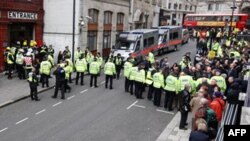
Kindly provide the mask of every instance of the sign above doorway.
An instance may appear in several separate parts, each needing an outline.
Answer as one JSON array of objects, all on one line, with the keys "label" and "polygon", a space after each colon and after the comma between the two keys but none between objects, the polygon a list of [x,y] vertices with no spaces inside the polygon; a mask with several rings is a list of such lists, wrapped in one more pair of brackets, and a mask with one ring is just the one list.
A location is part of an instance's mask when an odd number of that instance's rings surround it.
[{"label": "sign above doorway", "polygon": [[12,11],[8,11],[8,18],[11,19],[18,19],[33,20],[37,20],[37,13],[24,12]]}]

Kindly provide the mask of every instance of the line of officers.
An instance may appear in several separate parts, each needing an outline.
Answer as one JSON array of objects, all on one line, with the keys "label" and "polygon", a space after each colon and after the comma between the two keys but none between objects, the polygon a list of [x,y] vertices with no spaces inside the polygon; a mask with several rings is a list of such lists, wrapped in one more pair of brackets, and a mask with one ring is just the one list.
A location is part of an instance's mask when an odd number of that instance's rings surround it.
[{"label": "line of officers", "polygon": [[[55,74],[56,82],[54,94],[51,98],[57,98],[58,92],[60,89],[61,93],[61,99],[65,99],[65,92],[70,92],[71,88],[68,83],[72,83],[71,75],[75,70],[76,74],[75,84],[78,85],[80,79],[80,85],[84,85],[84,75],[89,73],[90,77],[90,87],[98,88],[97,81],[98,76],[100,76],[102,67],[103,59],[99,53],[95,56],[90,52],[88,51],[84,53],[79,49],[76,54],[76,58],[74,63],[70,60],[70,55],[65,55],[61,61],[56,65],[56,69],[53,73],[54,76]],[[122,59],[119,53],[116,57],[110,56],[105,62],[104,68],[105,80],[105,88],[113,89],[113,78],[119,79],[122,66]],[[49,80],[53,66],[53,65],[46,55],[40,65],[39,72],[41,76],[42,87],[46,86],[49,87]],[[37,94],[37,87],[39,82],[35,68],[34,67],[29,75],[28,80],[30,84],[31,95],[31,99],[34,100],[39,101]]]},{"label": "line of officers", "polygon": [[145,89],[145,86],[148,86],[148,90],[147,99],[153,101],[154,106],[161,107],[161,100],[162,92],[165,91],[164,108],[170,111],[174,110],[173,109],[173,103],[176,99],[175,104],[177,108],[180,108],[181,100],[181,93],[184,89],[186,85],[191,85],[190,93],[195,93],[196,87],[204,82],[204,81],[209,82],[213,80],[216,81],[218,86],[224,91],[226,90],[226,84],[225,77],[221,76],[221,72],[218,70],[215,75],[210,80],[205,77],[198,78],[197,80],[194,80],[192,76],[189,75],[183,71],[180,72],[180,69],[178,65],[172,67],[168,75],[164,77],[165,68],[161,68],[158,61],[152,63],[150,69],[145,69],[145,65],[146,64],[142,63],[136,67],[133,62],[134,58],[128,58],[124,65],[125,87],[125,91],[130,93],[131,95],[135,94],[136,98],[143,99],[143,93]]}]

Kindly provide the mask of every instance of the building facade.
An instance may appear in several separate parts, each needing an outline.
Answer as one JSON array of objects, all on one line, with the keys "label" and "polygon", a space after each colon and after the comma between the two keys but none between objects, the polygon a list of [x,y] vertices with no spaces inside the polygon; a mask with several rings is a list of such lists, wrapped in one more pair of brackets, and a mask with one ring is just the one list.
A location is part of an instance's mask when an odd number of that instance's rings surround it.
[{"label": "building facade", "polygon": [[[75,48],[80,47],[84,50],[87,48],[94,53],[98,52],[102,53],[103,56],[107,56],[109,54],[110,50],[115,43],[116,35],[120,32],[128,29],[129,10],[130,0],[76,0],[75,9]],[[72,43],[73,39],[72,37],[73,29],[73,0],[63,0],[57,1],[45,0],[45,18],[44,35],[44,39],[47,44],[52,44],[57,52],[64,50],[65,46],[69,46],[71,50],[73,45]]]},{"label": "building facade", "polygon": [[26,40],[29,42],[31,40],[35,40],[39,43],[41,43],[43,39],[43,29],[44,21],[43,16],[44,18],[43,0],[1,0],[0,3],[0,71],[3,71],[4,67],[4,51],[6,47],[11,46],[15,46],[18,40],[21,44]]}]

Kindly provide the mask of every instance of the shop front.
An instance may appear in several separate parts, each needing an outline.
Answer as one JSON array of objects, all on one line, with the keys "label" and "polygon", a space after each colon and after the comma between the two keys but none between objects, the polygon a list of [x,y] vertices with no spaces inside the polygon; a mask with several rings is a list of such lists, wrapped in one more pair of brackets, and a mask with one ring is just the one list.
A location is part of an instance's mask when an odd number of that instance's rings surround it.
[{"label": "shop front", "polygon": [[6,48],[6,47],[21,46],[19,47],[25,46],[29,46],[31,40],[35,40],[38,44],[42,44],[43,30],[43,20],[44,14],[42,0],[38,0],[34,2],[0,2],[0,72],[4,70],[5,69],[4,60],[5,62],[4,52]]}]

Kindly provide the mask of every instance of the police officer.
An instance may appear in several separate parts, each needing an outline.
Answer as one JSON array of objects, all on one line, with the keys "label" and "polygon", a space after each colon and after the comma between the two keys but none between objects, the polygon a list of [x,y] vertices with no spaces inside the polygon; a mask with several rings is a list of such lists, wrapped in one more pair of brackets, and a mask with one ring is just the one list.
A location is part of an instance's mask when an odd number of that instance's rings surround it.
[{"label": "police officer", "polygon": [[37,93],[38,79],[35,72],[35,68],[31,69],[33,70],[27,75],[29,75],[28,80],[30,88],[30,94],[31,100],[40,101],[40,99],[38,99]]},{"label": "police officer", "polygon": [[40,71],[42,82],[42,88],[44,88],[45,83],[47,88],[48,86],[49,88],[49,78],[50,72],[52,67],[50,62],[47,60],[46,55],[40,65]]},{"label": "police officer", "polygon": [[112,87],[113,83],[113,77],[116,73],[116,70],[115,65],[112,61],[114,60],[110,59],[109,60],[105,65],[104,68],[104,74],[106,75],[105,84],[105,88],[108,88],[108,82],[110,79],[110,84],[109,88],[112,89],[113,89],[113,85]]},{"label": "police officer", "polygon": [[24,61],[23,50],[21,49],[19,49],[17,54],[16,57],[16,65],[19,79],[25,79],[25,74],[23,66],[24,65]]},{"label": "police officer", "polygon": [[66,57],[66,62],[67,60],[69,66],[69,70],[68,74],[69,72],[68,76],[69,74],[68,78],[68,82],[71,83],[72,83],[72,77],[71,77],[73,70],[73,63],[69,57]]},{"label": "police officer", "polygon": [[133,89],[135,86],[135,78],[137,74],[138,70],[138,67],[133,64],[133,68],[132,66],[131,70],[129,74],[130,88],[130,94],[133,95],[134,93],[134,89]]},{"label": "police officer", "polygon": [[52,97],[53,98],[57,98],[58,90],[61,90],[61,99],[65,99],[64,90],[65,92],[65,86],[64,88],[65,84],[65,72],[63,68],[59,65],[57,65],[57,69],[52,73],[56,76],[56,82],[54,94]]},{"label": "police officer", "polygon": [[90,87],[92,87],[93,85],[92,86],[93,82],[93,78],[94,79],[94,87],[97,88],[98,87],[97,84],[97,77],[100,72],[100,66],[98,62],[97,63],[97,59],[98,58],[94,57],[94,61],[90,63],[89,68],[90,76],[91,74]]},{"label": "police officer", "polygon": [[12,79],[12,70],[14,67],[14,62],[15,62],[13,54],[8,46],[6,49],[8,51],[7,55],[7,59],[8,71],[8,79]]},{"label": "police officer", "polygon": [[49,45],[48,52],[48,54],[52,56],[53,58],[54,56],[54,50],[52,46],[53,45]]},{"label": "police officer", "polygon": [[169,111],[172,111],[173,110],[172,106],[173,104],[173,100],[175,96],[178,91],[178,79],[176,75],[172,72],[171,72],[169,76],[168,75],[165,81],[165,85],[166,84],[164,88],[165,90],[166,95],[165,96],[164,108],[167,109],[167,107]]},{"label": "police officer", "polygon": [[116,75],[116,79],[119,79],[120,73],[122,66],[122,59],[120,54],[118,54],[115,58],[114,62],[115,61],[116,70],[117,74]]},{"label": "police officer", "polygon": [[71,53],[68,46],[66,46],[64,51],[63,52],[65,58],[71,58]]},{"label": "police officer", "polygon": [[77,52],[76,50],[75,54],[74,58],[75,57],[74,59],[76,60],[80,58],[81,54],[83,54],[83,53],[80,48],[81,47],[77,47]]},{"label": "police officer", "polygon": [[162,73],[162,70],[159,70],[161,71],[155,73],[153,76],[153,80],[154,94],[154,100],[153,102],[155,106],[160,107],[161,97],[162,92],[162,88],[164,88],[164,77]]},{"label": "police officer", "polygon": [[147,71],[146,82],[146,83],[148,86],[149,87],[148,92],[147,98],[148,100],[152,100],[153,96],[154,87],[153,86],[153,77],[152,76],[158,71],[155,69],[159,69],[156,67],[157,66],[153,64],[152,68],[149,69],[149,71]]},{"label": "police officer", "polygon": [[141,99],[143,99],[142,95],[143,91],[143,86],[145,82],[145,78],[146,76],[144,68],[145,67],[144,64],[141,64],[140,63],[139,68],[136,74],[135,79],[135,94],[136,98]]},{"label": "police officer", "polygon": [[64,72],[65,70],[65,93],[68,89],[70,93],[71,90],[71,88],[68,84],[69,80],[70,80],[70,76],[71,70],[72,69],[68,60],[66,60],[65,63]]},{"label": "police officer", "polygon": [[75,84],[78,85],[79,75],[80,77],[80,81],[81,85],[84,85],[84,80],[83,82],[84,78],[84,73],[87,69],[87,63],[85,58],[84,57],[83,53],[78,57],[80,58],[76,59],[75,66],[77,74],[76,75],[76,80]]},{"label": "police officer", "polygon": [[148,55],[148,59],[150,63],[150,67],[149,65],[150,68],[154,62],[155,64],[155,61],[154,54],[150,51]]},{"label": "police officer", "polygon": [[222,75],[221,77],[221,73],[220,70],[216,70],[215,76],[212,77],[211,80],[215,80],[217,83],[217,84],[220,88],[222,92],[226,92],[225,91],[227,87],[225,79]]},{"label": "police officer", "polygon": [[131,62],[131,58],[128,58],[126,62],[124,64],[124,69],[125,83],[125,92],[129,92],[130,83],[131,83],[129,79],[129,75],[132,67],[133,67],[133,64]]}]

